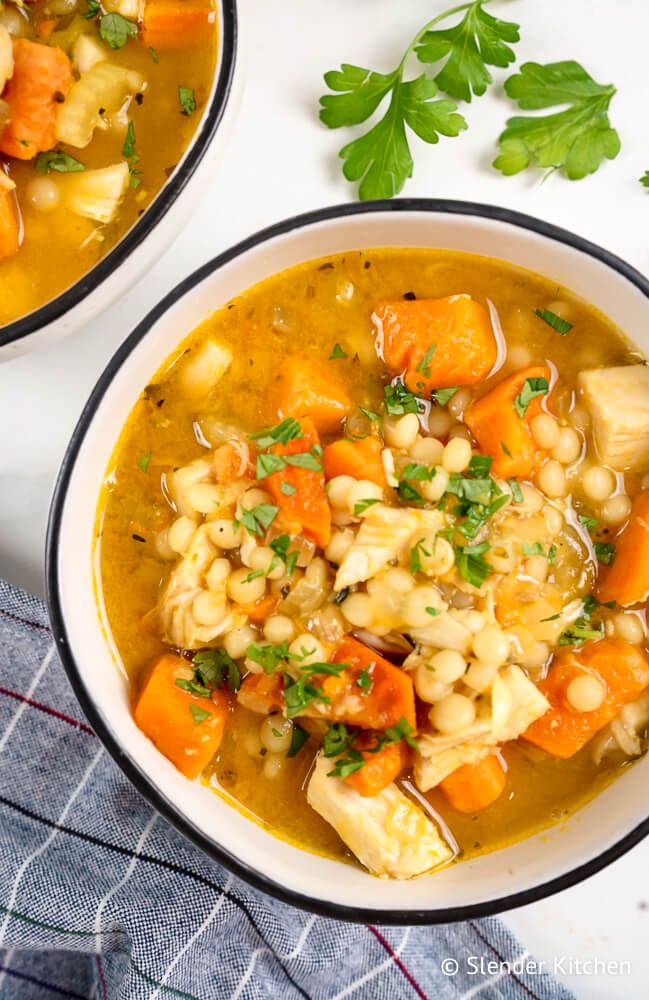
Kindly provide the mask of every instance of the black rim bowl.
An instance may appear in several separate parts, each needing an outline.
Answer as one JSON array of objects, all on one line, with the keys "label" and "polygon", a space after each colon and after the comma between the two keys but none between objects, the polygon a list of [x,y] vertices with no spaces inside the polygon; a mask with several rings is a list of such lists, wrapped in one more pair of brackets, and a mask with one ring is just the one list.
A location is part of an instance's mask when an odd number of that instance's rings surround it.
[{"label": "black rim bowl", "polygon": [[162,188],[151,204],[115,246],[76,282],[42,306],[24,316],[0,328],[0,348],[21,340],[63,316],[99,287],[115,270],[123,264],[162,220],[187,184],[204,156],[219,127],[229,100],[235,67],[238,32],[236,0],[221,0],[221,56],[217,71],[216,83],[209,108],[204,115],[201,127],[194,137],[182,162]]},{"label": "black rim bowl", "polygon": [[119,369],[162,314],[208,275],[248,250],[273,238],[318,222],[366,213],[412,211],[472,216],[510,224],[569,246],[598,260],[631,282],[649,299],[649,281],[639,272],[610,252],[567,231],[532,217],[508,209],[475,203],[432,199],[402,199],[339,205],[299,215],[260,231],[208,262],[185,279],[163,298],[139,324],[117,351],[98,380],[75,428],[58,476],[51,505],[46,544],[46,590],[51,626],[61,660],[84,713],[105,747],[134,786],[159,813],[209,856],[255,887],[297,907],[326,916],[349,921],[402,925],[446,923],[491,915],[531,903],[573,886],[597,872],[627,852],[649,834],[649,816],[607,850],[569,872],[528,889],[479,903],[441,909],[389,910],[347,906],[317,899],[289,890],[240,860],[207,837],[188,820],[169,799],[156,788],[138,763],[123,751],[86,690],[81,669],[75,660],[68,638],[60,600],[58,567],[60,530],[67,491],[78,453],[98,405]]}]

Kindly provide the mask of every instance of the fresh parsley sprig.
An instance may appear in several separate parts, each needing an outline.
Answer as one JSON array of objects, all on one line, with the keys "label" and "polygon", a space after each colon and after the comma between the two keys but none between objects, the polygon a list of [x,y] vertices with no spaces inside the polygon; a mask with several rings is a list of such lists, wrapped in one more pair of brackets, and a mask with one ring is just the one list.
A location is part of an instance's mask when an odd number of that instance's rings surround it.
[{"label": "fresh parsley sprig", "polygon": [[[484,10],[485,0],[475,0],[447,9],[423,26],[408,46],[398,66],[386,75],[357,65],[343,63],[340,69],[325,73],[325,82],[333,93],[321,97],[320,119],[329,128],[357,126],[371,118],[385,99],[389,97],[387,108],[375,125],[341,149],[344,176],[351,182],[359,182],[359,196],[361,200],[394,196],[400,192],[413,171],[408,129],[428,144],[437,144],[440,136],[457,137],[468,125],[452,100],[437,99],[440,90],[455,98],[470,101],[473,94],[482,95],[492,79],[487,66],[506,66],[516,58],[508,43],[519,41],[518,25],[494,18]],[[424,73],[411,80],[403,79],[412,54],[424,65],[444,63],[433,80]],[[458,23],[448,28],[437,28],[438,24],[457,14],[464,15]]]},{"label": "fresh parsley sprig", "polygon": [[620,136],[610,123],[608,109],[617,89],[612,85],[599,85],[578,62],[570,60],[543,65],[533,62],[522,64],[520,71],[505,82],[505,92],[524,110],[538,110],[568,105],[564,110],[541,116],[517,116],[510,119],[498,140],[500,152],[493,165],[505,175],[513,175],[532,165],[563,171],[570,180],[577,180],[595,172],[605,158],[614,159],[621,149]]}]

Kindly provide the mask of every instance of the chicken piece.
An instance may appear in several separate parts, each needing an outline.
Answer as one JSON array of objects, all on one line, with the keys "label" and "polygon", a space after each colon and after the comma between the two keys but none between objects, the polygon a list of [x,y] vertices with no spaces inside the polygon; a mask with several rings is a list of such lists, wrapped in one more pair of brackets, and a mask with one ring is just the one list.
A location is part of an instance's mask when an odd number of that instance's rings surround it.
[{"label": "chicken piece", "polygon": [[307,799],[312,808],[331,824],[349,848],[370,872],[384,878],[408,879],[429,871],[452,859],[453,853],[424,811],[418,807],[393,783],[372,798],[362,796],[343,780],[327,776],[336,762],[319,754],[307,790]]},{"label": "chicken piece", "polygon": [[180,649],[198,649],[246,621],[245,616],[233,610],[232,605],[227,601],[224,579],[222,596],[223,606],[223,617],[217,624],[205,625],[198,622],[194,612],[194,601],[208,589],[204,578],[219,552],[208,537],[209,525],[200,525],[187,553],[175,566],[164,589],[158,607],[158,612],[163,642]]},{"label": "chicken piece", "polygon": [[409,629],[409,633],[417,643],[440,649],[451,649],[466,655],[470,652],[472,633],[464,620],[467,616],[467,611],[452,609],[432,618],[429,624],[422,627]]},{"label": "chicken piece", "polygon": [[434,533],[444,527],[446,520],[443,514],[437,511],[421,511],[410,508],[393,508],[383,504],[375,504],[365,515],[354,541],[347,551],[338,569],[335,584],[336,592],[374,576],[392,560],[397,558],[410,546],[414,533]]},{"label": "chicken piece", "polygon": [[516,739],[537,719],[541,717],[550,707],[548,701],[517,665],[503,667],[494,682],[491,693],[491,707],[488,715],[478,719],[472,726],[463,732],[446,736],[425,734],[418,737],[419,749],[414,761],[414,772],[416,785],[424,792],[434,787],[461,765],[476,763],[501,743]]},{"label": "chicken piece", "polygon": [[549,702],[519,666],[511,665],[503,667],[494,682],[491,694],[491,722],[493,743],[499,743],[517,739],[527,728],[550,708]]},{"label": "chicken piece", "polygon": [[649,468],[649,368],[645,365],[629,365],[619,367],[595,369],[580,373],[578,381],[585,401],[591,413],[594,443],[600,461],[617,471],[643,472]]},{"label": "chicken piece", "polygon": [[646,691],[639,699],[624,706],[616,717],[595,738],[592,743],[592,755],[596,764],[601,763],[603,757],[609,754],[621,753],[629,757],[638,756],[646,749],[647,739],[642,736],[649,725],[649,691]]}]

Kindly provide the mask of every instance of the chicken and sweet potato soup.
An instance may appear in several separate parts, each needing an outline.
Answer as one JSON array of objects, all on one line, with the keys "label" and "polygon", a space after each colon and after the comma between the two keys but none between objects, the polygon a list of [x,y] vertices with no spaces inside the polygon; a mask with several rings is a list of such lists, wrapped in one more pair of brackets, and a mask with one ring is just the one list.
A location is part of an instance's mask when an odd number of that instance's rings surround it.
[{"label": "chicken and sweet potato soup", "polygon": [[269,279],[231,302],[196,330],[148,384],[129,418],[108,472],[97,518],[99,589],[116,649],[129,676],[135,723],[188,779],[199,778],[276,835],[323,855],[357,861],[375,875],[402,879],[505,845],[550,825],[583,804],[644,751],[649,709],[649,665],[645,621],[649,580],[649,366],[617,330],[594,310],[548,280],[492,260],[444,251],[376,249],[312,261]]},{"label": "chicken and sweet potato soup", "polygon": [[216,11],[209,0],[23,0],[0,0],[0,309],[0,327],[36,309],[77,281],[121,238],[152,201],[176,167],[190,141],[210,92],[216,57]]}]

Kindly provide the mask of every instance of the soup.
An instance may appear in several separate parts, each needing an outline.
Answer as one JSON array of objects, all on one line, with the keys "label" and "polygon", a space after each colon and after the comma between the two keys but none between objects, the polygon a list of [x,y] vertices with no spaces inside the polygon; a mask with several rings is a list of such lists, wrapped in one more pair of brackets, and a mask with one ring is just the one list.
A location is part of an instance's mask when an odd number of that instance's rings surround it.
[{"label": "soup", "polygon": [[193,136],[210,93],[217,48],[216,12],[206,0],[108,0],[100,6],[97,0],[42,0],[26,5],[0,1],[0,301],[0,326],[17,319],[57,296],[91,269],[115,244],[147,208],[173,172]]},{"label": "soup", "polygon": [[97,516],[98,585],[117,653],[131,681],[134,721],[188,779],[201,779],[280,838],[390,878],[408,878],[523,838],[576,810],[644,751],[649,705],[645,604],[649,591],[649,366],[605,317],[546,279],[490,259],[444,251],[375,249],[309,262],[269,279],[229,303],[193,332],[150,381],[129,418],[109,468]]}]

